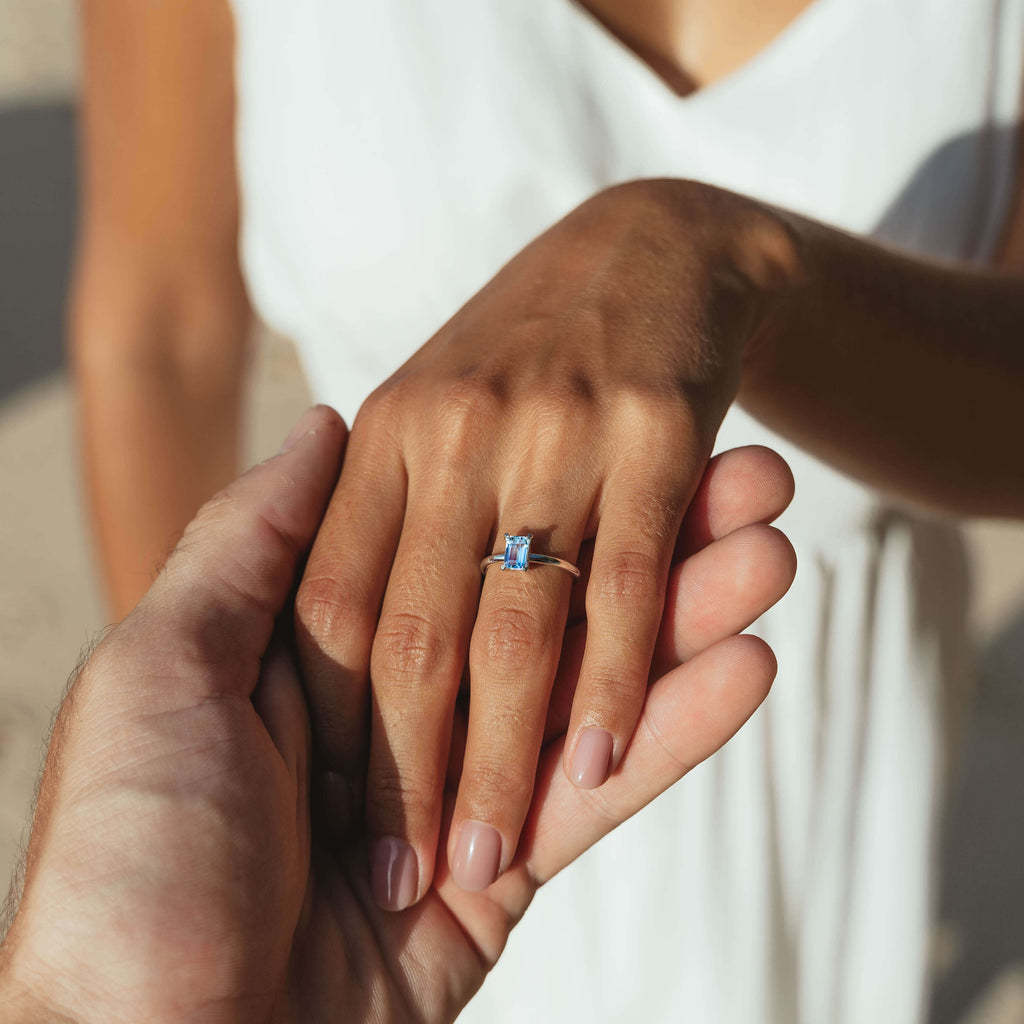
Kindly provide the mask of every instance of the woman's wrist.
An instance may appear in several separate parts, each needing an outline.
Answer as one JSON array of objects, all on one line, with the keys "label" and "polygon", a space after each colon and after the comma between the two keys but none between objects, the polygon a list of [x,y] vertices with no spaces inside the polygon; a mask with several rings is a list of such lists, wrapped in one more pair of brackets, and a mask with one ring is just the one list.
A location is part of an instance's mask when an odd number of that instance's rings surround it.
[{"label": "woman's wrist", "polygon": [[[693,180],[667,179],[640,179],[607,189],[592,200],[602,204],[602,215],[612,220],[621,215],[643,225],[651,234],[651,244],[671,252],[689,270],[704,269],[710,292],[706,306],[715,321],[706,326],[733,338],[739,346],[738,362],[743,390],[762,363],[773,358],[772,351],[787,334],[787,324],[795,318],[797,306],[806,301],[808,279],[806,254],[809,243],[804,219],[737,194]],[[681,289],[688,303],[692,301],[692,289]]]}]

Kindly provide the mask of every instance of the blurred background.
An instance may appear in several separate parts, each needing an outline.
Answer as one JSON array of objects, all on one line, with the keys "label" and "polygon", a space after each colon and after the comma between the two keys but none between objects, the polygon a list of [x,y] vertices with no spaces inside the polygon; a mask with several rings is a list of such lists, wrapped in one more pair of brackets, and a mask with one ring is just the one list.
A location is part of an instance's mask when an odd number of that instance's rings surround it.
[{"label": "blurred background", "polygon": [[[74,411],[64,355],[63,305],[72,245],[75,210],[76,3],[72,0],[0,0],[0,885],[5,885],[20,850],[52,712],[84,647],[106,623],[96,583],[76,470]],[[981,521],[967,528],[975,580],[973,615],[980,688],[943,845],[940,919],[934,942],[935,982],[930,1024],[1024,1024],[1024,525]],[[250,460],[270,455],[309,400],[292,346],[255,325],[248,422]]]}]

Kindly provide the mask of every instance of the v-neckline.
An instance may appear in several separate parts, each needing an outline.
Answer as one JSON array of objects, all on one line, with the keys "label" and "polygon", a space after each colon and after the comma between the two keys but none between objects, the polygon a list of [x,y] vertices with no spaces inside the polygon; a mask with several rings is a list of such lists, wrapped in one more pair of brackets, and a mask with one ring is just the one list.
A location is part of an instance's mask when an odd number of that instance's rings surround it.
[{"label": "v-neckline", "polygon": [[753,56],[731,71],[706,85],[684,94],[677,92],[656,68],[579,0],[557,0],[566,7],[586,32],[598,41],[598,45],[608,46],[651,83],[652,87],[666,102],[682,107],[700,107],[710,102],[713,97],[731,92],[749,80],[757,78],[764,70],[782,60],[807,34],[812,34],[815,27],[840,0],[813,0]]}]

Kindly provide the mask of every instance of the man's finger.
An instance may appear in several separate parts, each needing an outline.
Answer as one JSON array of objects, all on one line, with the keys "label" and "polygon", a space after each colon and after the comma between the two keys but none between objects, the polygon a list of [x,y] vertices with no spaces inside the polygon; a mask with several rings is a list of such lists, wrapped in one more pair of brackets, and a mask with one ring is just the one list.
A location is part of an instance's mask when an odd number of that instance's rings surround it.
[{"label": "man's finger", "polygon": [[797,567],[795,551],[785,534],[760,522],[736,530],[711,544],[673,568],[666,594],[665,611],[652,665],[652,674],[658,677],[720,640],[745,629],[783,597],[793,582]]},{"label": "man's finger", "polygon": [[295,583],[297,571],[311,545],[337,478],[347,431],[339,414],[325,406],[316,406],[301,419],[277,456],[254,467],[204,505],[187,529],[156,583],[124,624],[136,640],[141,629],[151,649],[164,649],[176,664],[176,674],[193,678],[197,684],[221,693],[251,693],[257,681],[261,659],[269,643],[275,623]]},{"label": "man's finger", "polygon": [[307,799],[311,737],[309,715],[296,661],[288,642],[278,634],[272,640],[267,653],[263,660],[259,681],[252,695],[252,703],[296,786],[298,797],[297,805],[300,815],[308,806]]},{"label": "man's finger", "polygon": [[776,662],[770,648],[758,638],[742,634],[719,642],[660,679],[650,690],[638,727],[617,773],[598,790],[582,790],[573,785],[561,769],[563,743],[553,743],[545,751],[539,768],[533,808],[520,844],[519,856],[528,864],[531,878],[541,885],[619,824],[634,814],[729,740],[764,700],[776,672]]},{"label": "man's finger", "polygon": [[676,549],[675,562],[685,558],[738,529],[756,522],[770,523],[783,512],[792,500],[795,486],[792,471],[781,456],[769,448],[754,445],[729,450],[711,458],[684,518]]}]

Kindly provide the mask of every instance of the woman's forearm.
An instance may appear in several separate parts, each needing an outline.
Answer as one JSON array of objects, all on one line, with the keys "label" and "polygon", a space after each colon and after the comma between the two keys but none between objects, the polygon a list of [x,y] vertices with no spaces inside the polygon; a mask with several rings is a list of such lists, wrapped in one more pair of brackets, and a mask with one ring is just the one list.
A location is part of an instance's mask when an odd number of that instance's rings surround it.
[{"label": "woman's forearm", "polygon": [[843,471],[901,497],[955,514],[1024,515],[1024,465],[1018,449],[1024,426],[1024,282],[1014,277],[925,262],[801,219],[783,215],[797,242],[801,271],[749,351],[739,400],[767,425]]},{"label": "woman's forearm", "polygon": [[82,79],[79,143],[80,219],[71,304],[71,343],[80,394],[83,456],[108,595],[119,616],[133,605],[198,505],[233,476],[237,461],[240,378],[249,309],[238,260],[239,203],[234,146],[234,21],[227,1],[138,3],[127,0],[85,0],[81,5]]},{"label": "woman's forearm", "polygon": [[[172,345],[116,344],[98,323],[82,318],[73,330],[83,464],[92,518],[109,606],[118,619],[130,610],[146,589],[198,507],[236,474],[239,458],[243,336],[241,324],[221,326],[235,336],[210,335],[207,359],[189,359]],[[136,332],[139,337],[163,328],[154,322],[128,320],[110,329]]]}]

